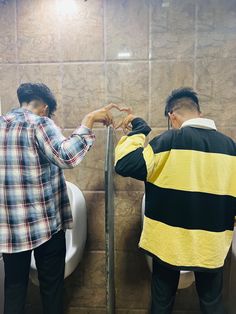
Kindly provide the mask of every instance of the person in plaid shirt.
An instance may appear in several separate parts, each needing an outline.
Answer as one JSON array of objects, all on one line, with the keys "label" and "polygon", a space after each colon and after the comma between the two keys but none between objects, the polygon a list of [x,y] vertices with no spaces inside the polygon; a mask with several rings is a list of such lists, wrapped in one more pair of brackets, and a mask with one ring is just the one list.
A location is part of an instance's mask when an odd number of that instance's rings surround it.
[{"label": "person in plaid shirt", "polygon": [[63,168],[72,168],[78,165],[93,145],[95,138],[92,128],[95,121],[108,125],[113,123],[110,109],[117,106],[112,104],[90,113],[85,116],[80,126],[67,139],[63,136],[60,130],[50,118],[56,110],[57,105],[55,97],[46,85],[38,83],[26,83],[19,86],[17,93],[21,108],[14,109],[0,118],[0,251],[3,255],[5,270],[5,295],[4,314],[22,314],[24,310],[30,267],[31,253],[33,249],[37,267],[44,313],[58,314],[63,312],[63,286],[66,248],[65,243],[65,229],[72,228],[72,216],[63,172]]}]

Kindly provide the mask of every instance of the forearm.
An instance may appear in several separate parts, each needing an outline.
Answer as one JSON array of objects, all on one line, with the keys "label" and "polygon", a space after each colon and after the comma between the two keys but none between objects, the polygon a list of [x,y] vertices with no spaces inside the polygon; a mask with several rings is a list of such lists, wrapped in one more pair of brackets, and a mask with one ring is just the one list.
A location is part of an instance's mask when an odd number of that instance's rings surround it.
[{"label": "forearm", "polygon": [[88,128],[85,126],[81,126],[74,131],[70,137],[66,138],[63,136],[61,132],[52,121],[48,120],[44,120],[36,129],[36,140],[38,144],[40,150],[46,157],[49,160],[56,165],[61,168],[72,168],[78,165],[82,160],[88,151],[92,146],[95,140],[95,136],[90,128]]},{"label": "forearm", "polygon": [[93,127],[94,122],[94,118],[93,114],[87,114],[83,119],[81,124],[86,127],[90,129],[94,128]]},{"label": "forearm", "polygon": [[115,150],[115,169],[117,173],[123,176],[129,176],[141,180],[146,180],[147,170],[145,160],[143,154],[146,137],[151,130],[145,121],[140,118],[135,118],[132,122],[132,130],[127,136],[123,136],[120,140]]}]

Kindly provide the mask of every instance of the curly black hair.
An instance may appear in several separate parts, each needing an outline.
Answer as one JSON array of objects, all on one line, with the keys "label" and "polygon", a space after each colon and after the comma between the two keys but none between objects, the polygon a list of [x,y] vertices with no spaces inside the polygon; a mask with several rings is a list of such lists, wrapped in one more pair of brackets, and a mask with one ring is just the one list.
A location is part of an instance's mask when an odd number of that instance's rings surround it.
[{"label": "curly black hair", "polygon": [[18,99],[20,103],[21,106],[24,102],[28,103],[33,100],[40,100],[44,102],[44,103],[48,105],[48,116],[51,117],[54,111],[55,112],[57,108],[57,102],[55,97],[52,92],[45,84],[41,83],[23,83],[18,87],[17,92]]},{"label": "curly black hair", "polygon": [[167,118],[169,112],[170,114],[176,106],[177,105],[181,105],[180,99],[186,99],[191,100],[187,103],[199,112],[201,112],[200,109],[199,101],[197,93],[191,88],[189,87],[184,87],[177,89],[173,90],[166,100],[166,104],[164,113]]}]

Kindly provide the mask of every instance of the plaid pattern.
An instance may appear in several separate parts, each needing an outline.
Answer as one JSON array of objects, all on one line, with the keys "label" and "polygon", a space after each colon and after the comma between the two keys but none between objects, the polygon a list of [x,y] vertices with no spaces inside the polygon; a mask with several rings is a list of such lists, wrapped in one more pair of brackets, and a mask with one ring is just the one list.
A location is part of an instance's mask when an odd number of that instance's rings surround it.
[{"label": "plaid pattern", "polygon": [[13,110],[5,116],[0,116],[0,252],[5,253],[14,253],[33,249],[50,239],[52,235],[61,229],[72,228],[72,216],[66,186],[65,180],[62,168],[71,168],[77,166],[94,143],[95,137],[91,130],[83,126],[75,130],[69,138],[65,138],[51,119],[35,115],[31,112],[22,108],[18,108]]}]

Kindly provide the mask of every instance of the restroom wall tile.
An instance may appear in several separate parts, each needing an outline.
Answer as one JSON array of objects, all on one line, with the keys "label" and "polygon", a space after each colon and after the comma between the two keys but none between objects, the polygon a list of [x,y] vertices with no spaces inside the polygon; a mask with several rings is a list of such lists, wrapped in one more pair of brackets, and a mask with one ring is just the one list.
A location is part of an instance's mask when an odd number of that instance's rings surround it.
[{"label": "restroom wall tile", "polygon": [[114,182],[115,190],[118,191],[144,191],[144,183],[141,181],[128,177],[123,177],[117,174],[115,174],[114,178]]},{"label": "restroom wall tile", "polygon": [[64,118],[63,109],[61,101],[61,70],[59,64],[47,64],[49,65],[41,64],[33,64],[35,65],[29,64],[31,65],[19,65],[19,79],[21,83],[34,82],[32,83],[38,82],[46,84],[50,88],[54,94],[57,100],[57,110],[55,113],[55,121],[58,126],[62,128],[64,127]]},{"label": "restroom wall tile", "polygon": [[201,104],[201,108],[203,116],[204,117],[212,119],[215,121],[217,128],[223,128],[228,126],[235,127],[236,125],[236,120],[235,103],[220,103],[216,100],[217,101],[212,101],[206,102],[202,102]]},{"label": "restroom wall tile", "polygon": [[[67,308],[74,307],[83,307],[94,308],[105,307],[106,303],[106,299],[105,266],[105,252],[86,252],[82,260],[77,269],[65,282],[65,296]],[[79,281],[79,277],[81,277]]]},{"label": "restroom wall tile", "polygon": [[16,26],[15,21],[15,2],[14,0],[12,1],[4,2],[0,2],[0,63],[15,62],[16,60],[16,34],[15,30]]},{"label": "restroom wall tile", "polygon": [[[71,182],[75,184],[83,191],[97,191],[104,190],[104,169],[105,153],[105,149],[106,137],[105,130],[96,129],[94,130],[96,138],[94,146],[90,150],[82,161],[76,168],[72,169],[65,170],[66,179]],[[65,130],[64,133],[65,136],[70,136],[73,130]]]},{"label": "restroom wall tile", "polygon": [[196,67],[197,84],[197,88],[199,92],[202,96],[202,101],[216,100],[222,103],[235,101],[236,97],[236,92],[234,88],[235,84],[236,76],[236,64],[233,60],[229,59],[218,59],[216,60],[208,58],[203,59],[205,60],[197,60]]},{"label": "restroom wall tile", "polygon": [[134,114],[146,119],[148,112],[148,62],[140,62],[136,63],[128,62],[120,62],[118,63],[108,63],[107,68],[106,83],[107,81],[106,90],[107,94],[108,102],[113,102],[125,106],[132,107]]},{"label": "restroom wall tile", "polygon": [[[235,58],[236,56],[236,32],[229,32],[231,33],[225,32],[220,31],[218,32],[199,32],[198,35],[197,48],[197,52],[196,57],[199,58]],[[232,62],[236,62],[235,60],[232,60]]]},{"label": "restroom wall tile", "polygon": [[115,278],[116,286],[116,304],[117,308],[134,309],[146,309],[149,307],[150,299],[150,274],[144,254],[137,252],[116,252]]},{"label": "restroom wall tile", "polygon": [[236,16],[236,11],[235,0],[229,0],[225,1],[217,0],[199,0],[198,3],[198,17],[197,15],[198,29],[200,31],[214,31],[235,32],[236,30],[236,24],[235,20]]},{"label": "restroom wall tile", "polygon": [[115,199],[115,249],[121,251],[137,251],[138,249],[139,238],[140,238],[142,226],[141,212],[143,192],[132,192],[126,191],[128,192],[117,192]]},{"label": "restroom wall tile", "polygon": [[185,0],[183,1],[170,1],[150,0],[151,12],[151,59],[176,59],[193,58],[194,52],[194,37],[195,15],[195,6],[194,2]]},{"label": "restroom wall tile", "polygon": [[164,116],[165,101],[166,99],[173,89],[178,88],[185,86],[193,87],[193,81],[194,71],[193,62],[189,61],[181,61],[161,62],[153,61],[151,64],[151,101],[149,117],[149,123],[153,126],[158,127],[158,128],[167,126],[167,122]]},{"label": "restroom wall tile", "polygon": [[157,128],[153,127],[152,130],[152,131],[149,136],[149,140],[150,142],[153,138],[158,136],[166,131],[167,131],[167,124],[166,127],[162,128]]},{"label": "restroom wall tile", "polygon": [[0,79],[0,97],[2,113],[3,114],[7,113],[10,109],[14,108],[19,106],[19,105],[16,92],[18,86],[17,81],[17,66],[15,65],[0,65],[0,74],[1,72]]},{"label": "restroom wall tile", "polygon": [[[64,119],[66,128],[72,128],[77,127],[82,120],[85,114],[93,110],[95,110],[101,107],[105,104],[104,85],[104,65],[101,63],[83,63],[81,64],[64,64],[63,68],[62,91],[62,98],[64,109]],[[101,123],[99,126],[101,127]]]},{"label": "restroom wall tile", "polygon": [[91,0],[89,1],[78,1],[74,2],[74,11],[69,14],[59,13],[61,37],[62,47],[61,45],[62,53],[62,59],[65,61],[94,60],[103,60],[103,13],[103,0]]},{"label": "restroom wall tile", "polygon": [[193,59],[194,49],[194,39],[193,34],[185,33],[186,34],[176,33],[178,34],[172,33],[155,33],[152,37],[152,51],[151,58],[154,59],[166,60],[167,59],[185,59],[190,58],[188,59]]},{"label": "restroom wall tile", "polygon": [[33,62],[52,61],[54,62],[60,59],[60,48],[58,24],[57,15],[55,14],[57,10],[57,4],[56,0],[46,1],[48,0],[37,0],[33,1],[29,0],[17,0],[18,34],[18,51],[19,61],[24,62]]},{"label": "restroom wall tile", "polygon": [[98,192],[94,191],[92,192],[85,192],[84,195],[86,202],[87,212],[87,216],[88,226],[87,224],[88,232],[86,246],[86,250],[92,251],[93,250],[105,250],[105,196],[105,192]]},{"label": "restroom wall tile", "polygon": [[195,21],[195,1],[183,0],[172,0],[168,1],[158,0],[150,0],[151,12],[151,23],[153,31],[160,33],[161,32],[165,33],[168,32],[180,32],[182,33],[187,32],[194,31]]},{"label": "restroom wall tile", "polygon": [[137,1],[135,0],[126,0],[122,1],[112,0],[105,0],[106,6],[106,20],[105,24],[106,26],[106,59],[110,60],[121,59],[146,59],[148,56],[148,37],[149,39],[148,30],[148,2],[144,0]]},{"label": "restroom wall tile", "polygon": [[202,108],[203,114],[210,118],[212,118],[216,120],[218,126],[231,126],[235,125],[236,117],[235,103],[236,101],[236,92],[234,87],[236,83],[236,63],[229,59],[219,59],[215,60],[209,59],[205,59],[203,60],[198,60],[196,64],[196,88],[199,93],[201,97]]},{"label": "restroom wall tile", "polygon": [[211,57],[214,58],[228,58],[236,56],[236,39],[235,35],[236,27],[236,8],[235,1],[231,0],[224,2],[218,0],[214,1],[210,0],[206,1],[199,0],[198,4],[197,27],[198,32],[197,37],[197,58]]}]

